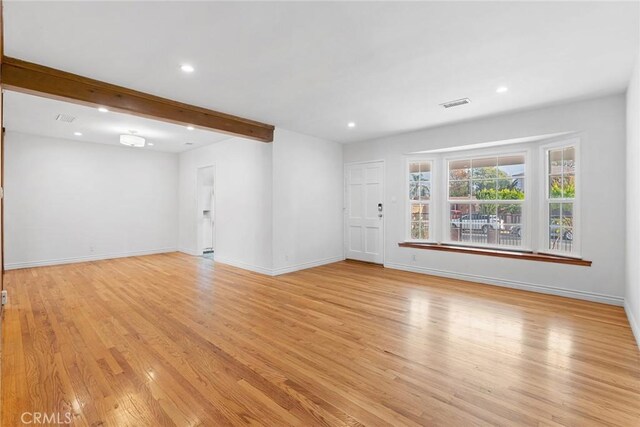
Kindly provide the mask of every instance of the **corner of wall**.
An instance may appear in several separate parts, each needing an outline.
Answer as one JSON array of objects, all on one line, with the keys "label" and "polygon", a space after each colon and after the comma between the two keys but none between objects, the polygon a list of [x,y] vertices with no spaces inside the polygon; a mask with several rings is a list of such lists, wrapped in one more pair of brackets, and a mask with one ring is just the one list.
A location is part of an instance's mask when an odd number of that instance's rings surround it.
[{"label": "corner of wall", "polygon": [[631,329],[632,333],[635,338],[638,347],[640,350],[640,325],[627,301],[625,301],[624,306],[625,312],[627,316]]}]

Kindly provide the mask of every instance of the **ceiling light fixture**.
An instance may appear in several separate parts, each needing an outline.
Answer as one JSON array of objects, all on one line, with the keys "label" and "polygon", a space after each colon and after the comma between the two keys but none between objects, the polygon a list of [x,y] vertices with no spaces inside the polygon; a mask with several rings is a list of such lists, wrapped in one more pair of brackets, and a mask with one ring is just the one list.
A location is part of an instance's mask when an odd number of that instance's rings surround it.
[{"label": "ceiling light fixture", "polygon": [[498,93],[504,93],[508,91],[508,87],[504,86],[501,86],[496,89],[497,94]]},{"label": "ceiling light fixture", "polygon": [[107,108],[103,107],[99,107],[98,110],[99,112],[106,113],[110,111]]},{"label": "ceiling light fixture", "polygon": [[154,146],[154,143],[150,142],[149,143],[148,141],[147,146]]},{"label": "ceiling light fixture", "polygon": [[81,136],[84,135],[80,132],[74,132],[74,135],[77,136]]},{"label": "ceiling light fixture", "polygon": [[350,128],[354,128],[356,126],[355,122],[350,122],[346,125]]},{"label": "ceiling light fixture", "polygon": [[123,134],[125,135],[120,135],[120,143],[131,147],[144,147],[145,145],[145,138],[136,135],[128,134]]},{"label": "ceiling light fixture", "polygon": [[192,126],[187,126],[187,130],[192,131],[194,130],[194,127]]},{"label": "ceiling light fixture", "polygon": [[195,70],[193,66],[188,64],[185,64],[181,65],[181,70],[186,73],[191,73]]}]

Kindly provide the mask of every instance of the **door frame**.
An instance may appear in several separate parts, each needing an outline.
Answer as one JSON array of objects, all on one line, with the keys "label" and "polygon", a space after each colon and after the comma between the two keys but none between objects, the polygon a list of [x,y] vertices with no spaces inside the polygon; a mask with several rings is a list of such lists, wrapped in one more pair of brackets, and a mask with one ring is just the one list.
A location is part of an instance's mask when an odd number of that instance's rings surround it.
[{"label": "door frame", "polygon": [[199,173],[201,169],[205,169],[211,167],[213,168],[213,201],[214,205],[213,220],[213,241],[214,257],[215,259],[216,233],[217,228],[216,225],[216,215],[217,205],[216,201],[217,191],[216,192],[217,176],[216,174],[217,170],[215,163],[199,166],[196,168],[195,181],[195,195],[194,199],[196,218],[196,256],[202,256],[204,248],[202,244],[199,205]]},{"label": "door frame", "polygon": [[347,249],[348,226],[347,203],[347,181],[348,175],[347,173],[350,166],[357,165],[361,165],[375,163],[382,163],[382,197],[383,209],[381,241],[382,249],[382,265],[384,266],[386,259],[386,224],[387,212],[386,189],[386,163],[385,159],[374,159],[376,160],[357,161],[344,163],[343,174],[343,258],[346,259]]}]

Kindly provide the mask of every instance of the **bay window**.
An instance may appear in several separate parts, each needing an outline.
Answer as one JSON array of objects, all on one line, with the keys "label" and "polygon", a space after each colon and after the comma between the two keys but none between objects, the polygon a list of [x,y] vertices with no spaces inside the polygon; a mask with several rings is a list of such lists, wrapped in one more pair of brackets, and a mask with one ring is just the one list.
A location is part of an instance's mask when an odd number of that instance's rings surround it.
[{"label": "bay window", "polygon": [[578,138],[573,138],[545,145],[533,143],[499,148],[465,150],[458,148],[423,153],[433,155],[430,159],[408,159],[406,188],[407,200],[407,240],[411,242],[505,250],[520,252],[537,252],[575,258],[579,257],[578,158]]}]

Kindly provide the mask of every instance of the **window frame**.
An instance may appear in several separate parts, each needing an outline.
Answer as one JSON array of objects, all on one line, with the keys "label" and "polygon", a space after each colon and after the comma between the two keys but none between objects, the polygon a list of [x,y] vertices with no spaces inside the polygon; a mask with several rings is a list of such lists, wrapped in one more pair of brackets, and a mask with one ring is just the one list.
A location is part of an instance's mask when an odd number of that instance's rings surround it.
[{"label": "window frame", "polygon": [[[442,174],[441,181],[443,202],[440,208],[441,219],[438,223],[440,231],[440,242],[445,245],[491,249],[521,252],[529,252],[533,251],[532,238],[531,209],[533,199],[532,194],[532,178],[531,171],[532,151],[530,147],[517,145],[510,147],[506,146],[458,151],[449,156],[442,156]],[[509,155],[524,155],[524,188],[525,198],[521,200],[512,200],[513,204],[520,204],[522,208],[522,217],[521,222],[523,230],[519,246],[506,246],[502,245],[455,241],[450,238],[450,212],[449,185],[450,180],[449,165],[450,161],[479,159],[484,158],[508,156]],[[509,201],[497,200],[493,203],[489,202],[483,202],[478,204],[510,204]],[[470,194],[470,199],[461,203],[475,204]]]},{"label": "window frame", "polygon": [[[434,179],[439,172],[437,170],[437,160],[432,157],[418,156],[410,156],[406,158],[405,164],[404,183],[403,187],[405,196],[404,195],[405,239],[406,242],[419,243],[437,243],[438,241],[434,233],[434,224],[437,219],[437,214],[438,198],[436,194],[438,186]],[[417,202],[410,199],[410,167],[411,163],[418,163],[420,162],[427,162],[431,164],[431,177],[430,181],[431,188],[429,201],[425,202],[419,201],[420,204],[427,204],[429,207],[429,216],[428,239],[415,239],[411,237],[411,204]]]},{"label": "window frame", "polygon": [[[581,226],[581,196],[582,180],[581,171],[582,169],[580,137],[558,140],[556,141],[539,146],[540,153],[539,154],[540,159],[544,164],[543,173],[540,182],[540,204],[539,218],[544,218],[544,221],[539,224],[539,242],[538,253],[575,258],[582,258],[581,237],[582,233]],[[564,198],[555,198],[551,199],[549,196],[549,179],[550,175],[549,166],[549,152],[553,150],[563,149],[573,147],[575,151],[575,197],[572,199]],[[573,227],[572,252],[550,249],[549,222],[549,205],[552,203],[573,203]]]}]

